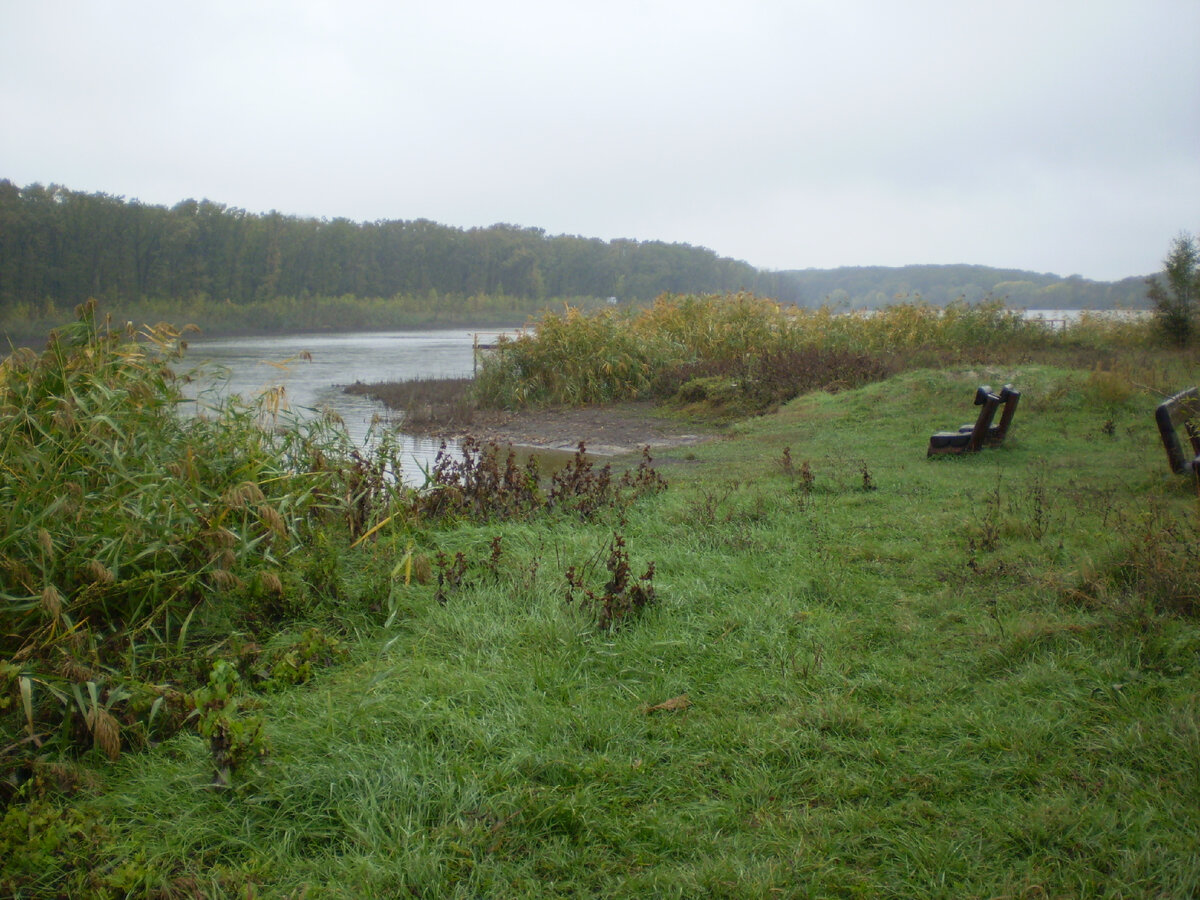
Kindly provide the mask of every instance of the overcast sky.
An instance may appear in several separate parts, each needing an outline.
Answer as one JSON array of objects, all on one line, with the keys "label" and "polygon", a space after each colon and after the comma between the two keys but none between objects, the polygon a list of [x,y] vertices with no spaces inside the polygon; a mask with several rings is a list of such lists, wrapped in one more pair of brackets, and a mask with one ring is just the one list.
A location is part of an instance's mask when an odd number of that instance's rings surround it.
[{"label": "overcast sky", "polygon": [[505,222],[560,234],[690,243],[769,269],[925,263],[974,263],[1109,280],[1156,271],[1175,235],[1200,230],[1200,0],[604,0],[320,0],[216,2],[0,0],[0,176],[22,186],[38,181],[165,205],[203,198],[255,212],[363,220],[424,218],[463,228]]}]

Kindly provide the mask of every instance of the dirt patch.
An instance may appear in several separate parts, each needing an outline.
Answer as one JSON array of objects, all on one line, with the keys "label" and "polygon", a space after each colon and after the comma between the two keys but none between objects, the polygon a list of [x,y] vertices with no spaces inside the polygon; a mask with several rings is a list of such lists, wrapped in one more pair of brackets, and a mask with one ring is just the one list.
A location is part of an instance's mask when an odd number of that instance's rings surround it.
[{"label": "dirt patch", "polygon": [[654,450],[694,445],[716,437],[720,432],[714,427],[683,421],[662,413],[651,404],[637,403],[622,403],[602,406],[545,409],[514,412],[476,411],[469,426],[450,429],[428,429],[433,436],[462,437],[469,435],[482,442],[543,450],[574,451],[582,441],[592,456],[618,456],[637,453],[645,445]]}]

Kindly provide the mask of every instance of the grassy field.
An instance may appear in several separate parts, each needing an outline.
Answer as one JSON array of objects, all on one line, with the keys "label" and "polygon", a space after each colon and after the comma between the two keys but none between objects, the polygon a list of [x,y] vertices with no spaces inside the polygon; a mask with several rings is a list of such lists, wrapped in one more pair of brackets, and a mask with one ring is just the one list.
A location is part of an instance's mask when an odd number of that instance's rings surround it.
[{"label": "grassy field", "polygon": [[[654,460],[668,487],[582,519],[565,507],[504,520],[384,519],[368,538],[324,558],[349,584],[336,653],[304,683],[244,694],[242,708],[260,720],[267,754],[240,767],[227,789],[214,789],[211,742],[190,729],[108,763],[98,750],[38,772],[39,792],[9,806],[0,840],[5,885],[14,896],[509,897],[1191,897],[1200,893],[1200,502],[1186,477],[1170,475],[1151,415],[1161,395],[1200,379],[1194,356],[1149,354],[1116,368],[1029,363],[914,370],[840,393],[811,392],[733,427],[728,437]],[[926,459],[928,435],[974,419],[974,387],[1009,382],[1024,394],[1006,445],[968,457]],[[611,629],[597,625],[606,600],[632,598],[642,588]],[[295,647],[306,625],[299,620],[274,641]]]}]

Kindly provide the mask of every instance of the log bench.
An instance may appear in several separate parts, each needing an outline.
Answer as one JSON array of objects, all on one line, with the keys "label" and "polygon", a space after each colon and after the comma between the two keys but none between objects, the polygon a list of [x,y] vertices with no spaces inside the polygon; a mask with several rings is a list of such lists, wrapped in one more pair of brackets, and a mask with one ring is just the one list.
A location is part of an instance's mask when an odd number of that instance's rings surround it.
[{"label": "log bench", "polygon": [[[974,404],[982,408],[975,422],[963,425],[957,432],[938,432],[931,436],[927,456],[977,452],[985,447],[997,447],[1002,445],[1013,420],[1021,394],[1006,384],[999,393],[993,393],[990,387],[985,385],[976,389]],[[1003,406],[999,423],[993,425],[996,413]]]},{"label": "log bench", "polygon": [[[1172,472],[1179,474],[1193,473],[1200,478],[1200,390],[1193,386],[1169,398],[1156,408],[1155,418]],[[1179,432],[1181,427],[1188,436],[1191,444],[1191,455],[1186,452],[1180,439]]]}]

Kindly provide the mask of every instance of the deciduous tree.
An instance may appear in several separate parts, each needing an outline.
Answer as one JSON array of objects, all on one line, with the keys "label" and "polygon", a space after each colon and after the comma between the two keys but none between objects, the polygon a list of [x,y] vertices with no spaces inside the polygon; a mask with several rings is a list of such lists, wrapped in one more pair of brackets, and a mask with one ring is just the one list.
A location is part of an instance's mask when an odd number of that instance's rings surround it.
[{"label": "deciduous tree", "polygon": [[1147,297],[1153,302],[1155,319],[1164,336],[1170,341],[1184,347],[1194,340],[1198,331],[1197,315],[1200,302],[1200,247],[1195,236],[1182,233],[1172,241],[1161,276],[1147,278]]}]

